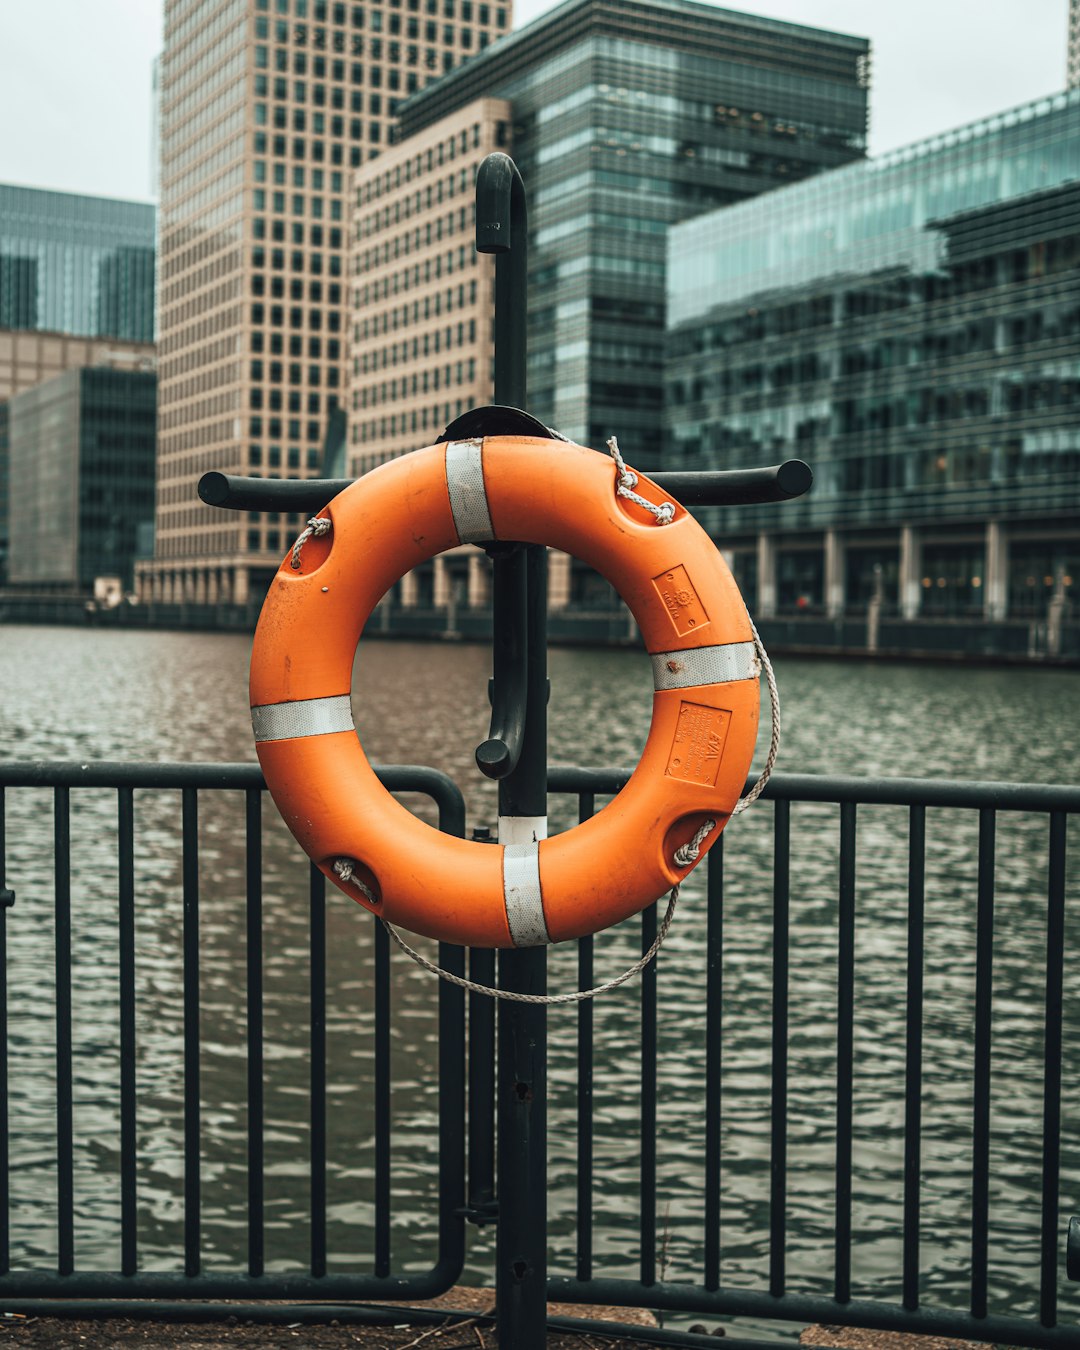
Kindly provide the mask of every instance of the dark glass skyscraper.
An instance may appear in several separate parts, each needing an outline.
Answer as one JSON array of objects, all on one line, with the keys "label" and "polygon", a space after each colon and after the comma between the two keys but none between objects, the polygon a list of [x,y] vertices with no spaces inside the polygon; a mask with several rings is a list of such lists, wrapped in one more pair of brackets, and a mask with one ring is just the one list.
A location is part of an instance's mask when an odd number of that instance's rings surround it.
[{"label": "dark glass skyscraper", "polygon": [[0,328],[48,331],[86,337],[106,336],[133,342],[152,343],[154,331],[155,208],[151,204],[100,198],[0,184]]},{"label": "dark glass skyscraper", "polygon": [[596,445],[615,432],[638,466],[656,465],[662,454],[661,406],[666,232],[674,222],[864,156],[869,56],[867,41],[682,0],[569,0],[406,101],[401,110],[400,137],[405,139],[483,95],[509,100],[513,109],[512,153],[525,178],[530,210],[530,300],[529,411],[569,436]]}]

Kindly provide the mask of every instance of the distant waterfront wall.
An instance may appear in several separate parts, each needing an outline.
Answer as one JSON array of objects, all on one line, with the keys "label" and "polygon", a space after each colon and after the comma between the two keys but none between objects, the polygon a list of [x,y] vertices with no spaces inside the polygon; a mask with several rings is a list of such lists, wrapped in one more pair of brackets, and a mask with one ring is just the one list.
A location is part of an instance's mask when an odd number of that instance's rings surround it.
[{"label": "distant waterfront wall", "polygon": [[[767,650],[778,655],[930,660],[962,660],[1080,667],[1080,620],[1062,622],[1056,633],[1047,622],[1019,620],[1001,622],[882,618],[876,628],[864,618],[829,619],[809,616],[757,620]],[[0,594],[0,622],[157,629],[252,632],[258,619],[260,605],[126,604],[109,611],[91,610],[83,597]],[[365,631],[365,638],[490,642],[491,632],[490,608],[392,608],[377,609]],[[638,645],[639,638],[626,610],[561,610],[549,612],[549,638],[553,645]]]}]

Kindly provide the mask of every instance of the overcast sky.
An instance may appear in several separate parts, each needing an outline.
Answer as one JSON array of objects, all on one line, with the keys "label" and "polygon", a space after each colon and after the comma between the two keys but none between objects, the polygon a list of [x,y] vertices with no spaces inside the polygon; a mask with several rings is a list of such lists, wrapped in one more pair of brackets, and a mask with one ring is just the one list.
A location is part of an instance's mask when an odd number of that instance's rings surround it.
[{"label": "overcast sky", "polygon": [[[0,0],[0,181],[108,196],[146,198],[150,191],[151,62],[160,48],[161,3],[155,0]],[[1066,0],[787,0],[754,0],[744,7],[750,12],[869,37],[872,43],[871,152],[880,152],[1061,89],[1065,83]],[[518,26],[553,7],[553,0],[519,0]]]}]

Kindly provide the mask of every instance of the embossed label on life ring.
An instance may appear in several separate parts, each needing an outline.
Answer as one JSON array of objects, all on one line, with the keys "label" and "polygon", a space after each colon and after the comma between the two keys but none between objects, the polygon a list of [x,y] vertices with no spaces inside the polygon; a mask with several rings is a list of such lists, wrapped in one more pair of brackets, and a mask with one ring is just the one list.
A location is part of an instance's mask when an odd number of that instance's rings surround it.
[{"label": "embossed label on life ring", "polygon": [[653,584],[666,609],[677,634],[681,637],[696,632],[709,622],[709,617],[703,606],[686,570],[681,564],[653,578]]},{"label": "embossed label on life ring", "polygon": [[731,712],[683,700],[680,705],[677,724],[666,770],[668,776],[690,782],[710,786],[716,783],[731,719]]}]

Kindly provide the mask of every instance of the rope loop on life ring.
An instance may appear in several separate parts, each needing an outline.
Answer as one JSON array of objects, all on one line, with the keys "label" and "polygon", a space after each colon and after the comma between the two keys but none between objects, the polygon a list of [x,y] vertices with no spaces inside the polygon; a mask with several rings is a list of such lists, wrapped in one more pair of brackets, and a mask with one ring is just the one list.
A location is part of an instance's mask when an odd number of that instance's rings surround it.
[{"label": "rope loop on life ring", "polygon": [[[678,888],[737,810],[757,738],[762,648],[732,576],[714,543],[691,515],[644,476],[627,469],[614,439],[608,444],[617,466],[613,492],[610,457],[573,443],[526,436],[498,436],[445,442],[388,461],[347,488],[311,521],[275,576],[262,610],[252,650],[250,685],[252,720],[260,763],[277,808],[306,852],[334,884],[386,922],[435,939],[473,947],[535,946],[581,937],[618,923]],[[351,676],[357,641],[376,603],[399,578],[426,560],[461,544],[497,540],[547,545],[581,558],[608,579],[632,611],[650,656],[654,683],[653,717],[641,760],[627,784],[596,816],[549,839],[544,818],[500,820],[500,848],[447,835],[417,819],[380,784],[357,738],[351,710]]]}]

